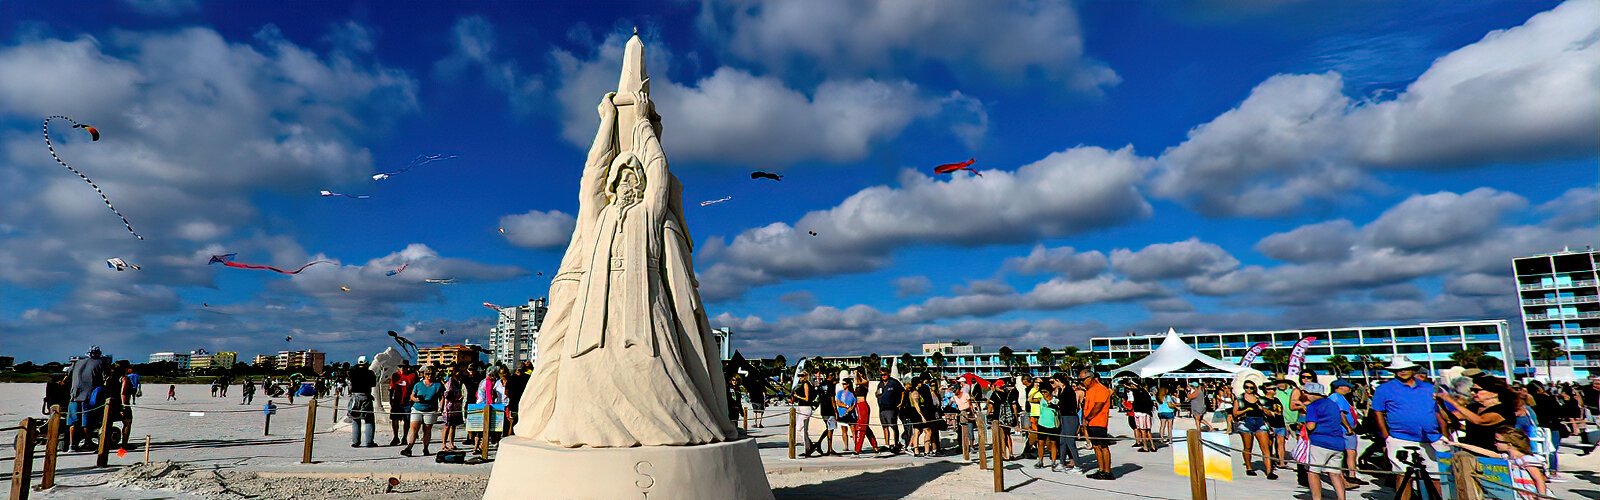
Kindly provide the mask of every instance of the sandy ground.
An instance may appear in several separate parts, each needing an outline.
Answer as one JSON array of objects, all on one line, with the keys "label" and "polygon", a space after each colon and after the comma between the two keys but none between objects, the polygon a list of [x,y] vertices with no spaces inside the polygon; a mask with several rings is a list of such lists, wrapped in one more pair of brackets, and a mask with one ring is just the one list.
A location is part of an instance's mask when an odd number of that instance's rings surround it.
[{"label": "sandy ground", "polygon": [[[251,406],[238,405],[236,386],[230,399],[210,398],[208,385],[178,387],[178,401],[164,401],[165,388],[146,387],[126,456],[111,455],[109,468],[94,469],[92,453],[62,453],[55,489],[34,494],[33,498],[54,499],[412,498],[478,498],[494,465],[436,464],[431,457],[402,457],[397,447],[350,448],[348,431],[332,419],[325,402],[318,410],[313,464],[300,464],[307,410],[275,399],[280,408],[272,421],[272,435],[262,436],[261,397]],[[1171,449],[1136,454],[1127,442],[1113,447],[1113,469],[1120,479],[1106,482],[1032,467],[1032,460],[1008,463],[1003,478],[1005,493],[993,492],[993,474],[957,456],[936,458],[849,456],[791,460],[787,456],[787,408],[769,412],[768,429],[750,429],[758,441],[769,480],[779,499],[912,499],[929,500],[989,498],[1189,498],[1188,479],[1173,473]],[[1212,498],[1310,498],[1305,489],[1296,487],[1292,472],[1275,481],[1244,476],[1241,459],[1234,455],[1235,480],[1209,483]],[[1569,481],[1553,485],[1560,498],[1600,498],[1600,454],[1581,456],[1574,437],[1560,459]],[[37,415],[42,384],[0,384],[0,426],[14,425],[21,417]],[[0,481],[10,482],[13,433],[0,433]],[[1350,498],[1389,498],[1389,492],[1368,486],[1353,491]],[[1123,418],[1112,418],[1112,435],[1130,435]],[[151,435],[151,464],[145,465],[142,440]],[[392,493],[384,493],[389,476],[401,480]],[[379,430],[379,444],[388,444],[389,431],[386,425]],[[820,425],[814,425],[813,437],[820,435]]]}]

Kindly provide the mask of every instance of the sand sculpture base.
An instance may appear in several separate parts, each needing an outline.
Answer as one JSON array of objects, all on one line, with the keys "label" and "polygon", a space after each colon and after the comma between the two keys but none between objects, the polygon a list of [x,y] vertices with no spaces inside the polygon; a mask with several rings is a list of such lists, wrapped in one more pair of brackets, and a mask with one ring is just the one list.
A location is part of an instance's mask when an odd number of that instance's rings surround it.
[{"label": "sand sculpture base", "polygon": [[539,498],[585,500],[639,499],[644,500],[769,500],[773,498],[754,438],[697,446],[658,446],[623,448],[562,448],[514,436],[500,441],[494,465],[495,469],[483,498],[487,500],[503,500]]}]

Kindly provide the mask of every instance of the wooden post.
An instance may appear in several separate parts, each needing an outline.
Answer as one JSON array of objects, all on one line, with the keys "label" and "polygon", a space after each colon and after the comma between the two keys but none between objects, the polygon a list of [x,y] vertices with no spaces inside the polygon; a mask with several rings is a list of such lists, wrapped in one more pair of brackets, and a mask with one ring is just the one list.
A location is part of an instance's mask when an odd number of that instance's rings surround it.
[{"label": "wooden post", "polygon": [[52,405],[52,413],[48,424],[46,433],[47,437],[45,455],[42,471],[42,478],[38,490],[53,488],[58,452],[61,426],[63,422],[60,405]]},{"label": "wooden post", "polygon": [[964,461],[970,461],[971,457],[970,455],[968,430],[974,423],[964,416],[958,418],[958,423],[956,431],[960,434],[959,439]]},{"label": "wooden post", "polygon": [[988,430],[988,424],[985,412],[978,411],[978,427],[976,433],[978,440],[978,461],[980,468],[985,470],[988,468],[987,457],[987,444],[986,442]]},{"label": "wooden post", "polygon": [[993,433],[992,438],[996,447],[993,458],[994,462],[992,467],[994,487],[995,492],[1004,492],[1004,484],[1003,471],[1004,469],[1002,447],[1002,427],[997,421],[993,427]]},{"label": "wooden post", "polygon": [[340,395],[336,394],[334,404],[331,409],[330,414],[330,423],[337,423],[338,414],[340,406]]},{"label": "wooden post", "polygon": [[26,500],[30,492],[29,484],[31,480],[33,447],[34,435],[32,430],[33,418],[23,418],[16,435],[14,465],[10,493],[10,500]]},{"label": "wooden post", "polygon": [[106,401],[99,432],[99,440],[96,456],[96,468],[108,466],[108,454],[110,421],[112,418],[112,406]]},{"label": "wooden post", "polygon": [[1191,489],[1191,496],[1193,500],[1206,500],[1207,494],[1205,483],[1206,470],[1203,446],[1198,429],[1189,429],[1186,440],[1189,465],[1189,477]]},{"label": "wooden post", "polygon": [[306,464],[312,463],[312,459],[314,444],[315,419],[317,407],[317,400],[313,396],[307,405],[308,410],[305,433],[302,459],[301,463]]},{"label": "wooden post", "polygon": [[144,450],[144,463],[148,464],[150,461],[150,455],[151,435],[147,434],[145,438]]},{"label": "wooden post", "polygon": [[749,412],[748,408],[741,408],[742,418],[742,428],[748,431],[749,427]]},{"label": "wooden post", "polygon": [[795,459],[796,457],[795,445],[796,429],[795,429],[797,416],[796,415],[796,409],[791,407],[789,414],[788,439],[788,455],[790,459]]}]

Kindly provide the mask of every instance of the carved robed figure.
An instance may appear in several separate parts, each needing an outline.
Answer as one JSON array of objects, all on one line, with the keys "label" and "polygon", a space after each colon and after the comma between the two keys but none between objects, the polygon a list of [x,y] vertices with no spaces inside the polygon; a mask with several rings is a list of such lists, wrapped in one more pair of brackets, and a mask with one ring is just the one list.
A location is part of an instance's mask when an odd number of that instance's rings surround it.
[{"label": "carved robed figure", "polygon": [[617,92],[605,94],[598,105],[599,127],[581,174],[576,227],[551,285],[549,310],[538,337],[539,358],[522,400],[513,435],[501,440],[484,499],[735,499],[770,500],[773,496],[754,440],[740,434],[729,418],[727,391],[712,332],[698,293],[692,258],[693,243],[683,216],[682,186],[670,170],[660,142],[661,123],[652,106],[641,41],[636,35],[627,42]]},{"label": "carved robed figure", "polygon": [[[576,227],[550,291],[551,307],[538,340],[540,358],[526,395],[516,433],[562,446],[621,447],[643,445],[683,445],[719,442],[738,437],[727,415],[726,389],[709,324],[697,291],[691,256],[693,244],[682,216],[681,186],[670,172],[659,140],[660,122],[649,99],[648,82],[630,79],[643,71],[641,58],[637,74],[625,67],[621,89],[638,88],[630,94],[607,93],[598,104],[600,124],[581,177]],[[627,48],[635,51],[636,37]]]}]

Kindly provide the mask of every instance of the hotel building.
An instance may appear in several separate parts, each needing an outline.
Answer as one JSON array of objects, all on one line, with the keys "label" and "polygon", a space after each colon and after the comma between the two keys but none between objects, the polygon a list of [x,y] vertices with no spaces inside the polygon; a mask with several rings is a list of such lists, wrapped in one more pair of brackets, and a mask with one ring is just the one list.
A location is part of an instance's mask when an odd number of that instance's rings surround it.
[{"label": "hotel building", "polygon": [[435,347],[424,347],[418,349],[418,364],[422,366],[451,366],[459,362],[472,363],[478,362],[483,352],[482,346],[474,344],[460,344],[456,345],[447,345]]},{"label": "hotel building", "polygon": [[[1361,367],[1356,353],[1359,348],[1369,349],[1382,367],[1395,354],[1403,354],[1432,374],[1455,365],[1450,354],[1476,347],[1500,361],[1498,366],[1481,368],[1504,375],[1511,372],[1511,340],[1507,322],[1502,320],[1478,320],[1474,321],[1435,322],[1390,326],[1352,327],[1326,329],[1282,330],[1220,333],[1180,333],[1180,338],[1200,352],[1228,362],[1238,363],[1251,346],[1261,342],[1270,342],[1270,348],[1288,350],[1303,337],[1314,336],[1319,339],[1308,348],[1304,366],[1321,374],[1330,374],[1328,358],[1341,354],[1357,367],[1349,376],[1360,376]],[[1106,369],[1117,366],[1117,361],[1148,354],[1159,347],[1163,334],[1113,337],[1096,337],[1091,339],[1090,349]],[[1275,371],[1259,356],[1253,366],[1265,372]]]},{"label": "hotel building", "polygon": [[537,337],[547,311],[546,298],[528,299],[527,305],[503,307],[496,312],[497,317],[496,324],[490,332],[488,346],[491,364],[501,364],[508,367],[517,367],[523,360],[537,364]]},{"label": "hotel building", "polygon": [[162,352],[149,354],[149,363],[168,362],[172,362],[176,364],[179,369],[186,370],[190,368],[191,357],[190,353]]},{"label": "hotel building", "polygon": [[1546,361],[1536,359],[1530,361],[1538,378],[1552,377],[1558,380],[1572,380],[1600,374],[1600,279],[1595,272],[1600,266],[1600,252],[1587,249],[1580,252],[1565,250],[1561,252],[1516,258],[1512,262],[1527,346],[1531,354],[1541,340],[1554,341],[1563,352],[1557,359],[1550,361],[1547,374]]},{"label": "hotel building", "polygon": [[326,354],[315,350],[305,350],[303,351],[279,351],[274,366],[277,370],[294,371],[304,367],[319,375],[323,373]]}]

